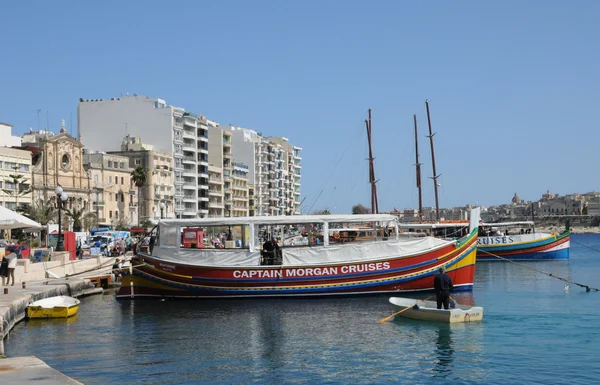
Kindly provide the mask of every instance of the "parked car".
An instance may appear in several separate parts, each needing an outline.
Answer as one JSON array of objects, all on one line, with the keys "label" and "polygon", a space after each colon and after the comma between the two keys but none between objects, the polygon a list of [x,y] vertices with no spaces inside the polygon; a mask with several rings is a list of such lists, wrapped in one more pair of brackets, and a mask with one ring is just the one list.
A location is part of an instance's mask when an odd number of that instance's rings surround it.
[{"label": "parked car", "polygon": [[31,249],[27,245],[19,244],[10,244],[5,247],[6,252],[15,252],[20,259],[28,259],[31,253]]}]

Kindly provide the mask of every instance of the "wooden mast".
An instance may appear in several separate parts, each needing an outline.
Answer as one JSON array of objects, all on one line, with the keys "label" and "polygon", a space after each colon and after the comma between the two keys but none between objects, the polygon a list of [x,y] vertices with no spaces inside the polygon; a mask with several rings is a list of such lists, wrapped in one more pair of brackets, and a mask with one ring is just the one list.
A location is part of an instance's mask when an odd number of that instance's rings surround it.
[{"label": "wooden mast", "polygon": [[371,108],[368,111],[368,120],[365,120],[367,133],[368,142],[369,150],[369,181],[371,185],[371,213],[378,214],[378,204],[376,184],[374,166],[374,161],[372,149],[372,145],[371,128],[372,130],[371,121]]},{"label": "wooden mast", "polygon": [[419,163],[418,142],[418,136],[417,119],[416,115],[413,115],[414,122],[415,140],[416,165],[416,185],[418,189],[419,206],[418,213],[419,219],[423,218],[422,196],[421,177],[421,163]]},{"label": "wooden mast", "polygon": [[436,220],[439,221],[440,219],[439,205],[438,194],[438,184],[437,180],[439,176],[436,172],[434,149],[433,138],[435,134],[432,133],[432,129],[430,117],[429,105],[427,99],[425,102],[426,106],[428,123],[429,129],[429,136],[431,148],[432,161],[433,173],[433,177],[432,177],[434,184],[435,197],[436,211]]}]

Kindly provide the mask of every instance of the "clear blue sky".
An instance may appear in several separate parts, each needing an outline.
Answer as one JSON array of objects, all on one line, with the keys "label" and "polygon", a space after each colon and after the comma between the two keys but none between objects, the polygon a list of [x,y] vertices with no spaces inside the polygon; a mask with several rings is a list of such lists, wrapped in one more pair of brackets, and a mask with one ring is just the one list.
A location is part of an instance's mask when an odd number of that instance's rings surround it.
[{"label": "clear blue sky", "polygon": [[[354,203],[370,203],[364,118],[372,107],[375,162],[381,210],[418,206],[415,183],[412,114],[417,113],[420,125],[420,152],[425,177],[432,176],[424,100],[429,99],[435,136],[436,163],[440,179],[440,205],[446,207],[475,203],[487,205],[507,203],[516,191],[524,200],[537,200],[546,189],[560,194],[599,190],[597,174],[600,135],[598,131],[600,7],[599,1],[429,1],[315,1],[22,1],[5,2],[2,6],[0,80],[0,121],[12,123],[17,134],[38,126],[38,108],[43,129],[48,111],[51,130],[59,130],[61,117],[76,127],[78,98],[109,98],[126,92],[157,97],[222,123],[244,126],[268,135],[289,137],[290,142],[303,148],[303,210],[328,208],[335,212],[349,212]],[[432,180],[424,178],[424,204],[434,206]]]}]

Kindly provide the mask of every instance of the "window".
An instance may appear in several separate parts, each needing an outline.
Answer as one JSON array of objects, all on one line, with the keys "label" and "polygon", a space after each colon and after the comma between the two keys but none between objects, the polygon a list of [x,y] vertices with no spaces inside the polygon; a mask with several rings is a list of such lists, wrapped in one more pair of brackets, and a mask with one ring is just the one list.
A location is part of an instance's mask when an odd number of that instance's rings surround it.
[{"label": "window", "polygon": [[0,188],[2,188],[2,181],[0,181]]},{"label": "window", "polygon": [[110,159],[108,162],[108,168],[112,168],[112,162]]},{"label": "window", "polygon": [[29,170],[29,165],[27,164],[19,164],[19,171],[24,172],[28,172]]},{"label": "window", "polygon": [[15,210],[16,208],[16,202],[5,202],[5,207],[9,209],[10,210]]},{"label": "window", "polygon": [[61,159],[61,165],[64,170],[68,170],[70,167],[70,158],[68,154],[63,154],[62,158]]},{"label": "window", "polygon": [[1,160],[0,162],[0,168],[4,167],[3,166],[3,162]]},{"label": "window", "polygon": [[115,184],[119,184],[119,181],[118,176],[115,176]]},{"label": "window", "polygon": [[119,217],[119,212],[117,211],[115,211],[115,218],[118,219]]},{"label": "window", "polygon": [[108,183],[112,183],[112,178],[110,175],[108,178]]},{"label": "window", "polygon": [[124,182],[124,177],[121,177],[121,183],[123,186]]},{"label": "window", "polygon": [[124,169],[124,162],[120,162],[119,167],[120,169]]},{"label": "window", "polygon": [[99,181],[99,177],[96,173],[96,175],[94,175],[94,181],[97,182]]},{"label": "window", "polygon": [[112,211],[113,210],[109,211],[109,218],[112,218]]},{"label": "window", "polygon": [[17,164],[12,162],[5,162],[4,165],[6,170],[15,170],[15,169],[17,166]]},{"label": "window", "polygon": [[112,201],[113,199],[113,194],[111,193],[109,193],[109,201]]},{"label": "window", "polygon": [[141,159],[135,159],[135,165],[141,165]]},{"label": "window", "polygon": [[5,183],[5,188],[10,190],[14,190],[16,187],[15,183],[14,183],[7,181]]}]

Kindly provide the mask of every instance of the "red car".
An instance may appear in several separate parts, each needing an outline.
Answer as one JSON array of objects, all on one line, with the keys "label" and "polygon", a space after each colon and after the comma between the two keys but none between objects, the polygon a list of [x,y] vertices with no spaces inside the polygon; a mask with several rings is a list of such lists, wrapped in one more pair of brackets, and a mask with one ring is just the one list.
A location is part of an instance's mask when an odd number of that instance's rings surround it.
[{"label": "red car", "polygon": [[5,249],[7,253],[10,252],[14,252],[18,255],[20,259],[28,259],[31,253],[31,249],[27,245],[19,244],[9,244],[11,245],[7,245]]}]

